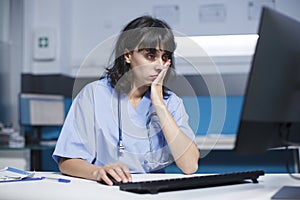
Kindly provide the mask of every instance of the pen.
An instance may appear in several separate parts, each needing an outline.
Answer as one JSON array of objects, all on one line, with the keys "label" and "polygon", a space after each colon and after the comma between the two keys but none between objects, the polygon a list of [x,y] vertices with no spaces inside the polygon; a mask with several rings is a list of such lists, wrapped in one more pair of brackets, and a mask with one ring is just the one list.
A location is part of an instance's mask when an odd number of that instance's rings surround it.
[{"label": "pen", "polygon": [[72,181],[68,179],[59,178],[47,177],[40,177],[43,179],[52,180],[57,181],[63,183],[69,183]]}]

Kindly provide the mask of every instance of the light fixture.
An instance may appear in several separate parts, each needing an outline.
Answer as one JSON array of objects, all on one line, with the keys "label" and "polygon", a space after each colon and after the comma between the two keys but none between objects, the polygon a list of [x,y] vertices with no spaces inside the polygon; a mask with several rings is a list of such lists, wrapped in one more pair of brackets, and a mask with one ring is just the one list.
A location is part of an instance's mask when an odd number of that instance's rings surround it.
[{"label": "light fixture", "polygon": [[[246,34],[244,35],[225,35],[203,36],[181,36],[175,38],[177,44],[177,48],[175,52],[176,62],[176,68],[179,73],[184,74],[197,74],[199,73],[204,74],[227,73],[248,73],[250,69],[250,65],[254,54],[257,41],[259,36],[256,34]],[[216,67],[211,67],[214,65]]]},{"label": "light fixture", "polygon": [[[195,57],[207,55],[213,57],[218,56],[252,56],[254,52],[258,36],[257,34],[246,34],[244,35],[225,35],[203,36],[176,37],[176,40],[178,49],[176,50],[181,56],[186,57]],[[200,52],[202,48],[203,52]]]}]

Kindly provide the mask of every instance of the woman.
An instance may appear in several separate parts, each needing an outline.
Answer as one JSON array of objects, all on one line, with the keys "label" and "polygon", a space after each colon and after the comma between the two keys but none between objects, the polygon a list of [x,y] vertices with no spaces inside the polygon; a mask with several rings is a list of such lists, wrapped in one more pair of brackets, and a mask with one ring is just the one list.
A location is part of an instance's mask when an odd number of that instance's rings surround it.
[{"label": "woman", "polygon": [[199,151],[194,142],[194,134],[188,124],[188,118],[181,99],[166,87],[166,81],[173,74],[174,66],[174,51],[176,47],[173,34],[169,26],[163,21],[147,16],[142,16],[130,22],[122,31],[116,43],[113,66],[107,69],[106,74],[99,80],[86,85],[74,100],[66,119],[57,143],[53,156],[62,173],[91,180],[102,181],[109,185],[113,184],[112,179],[124,183],[132,181],[131,173],[144,173],[163,172],[165,167],[174,161],[184,174],[194,173],[198,167]]}]

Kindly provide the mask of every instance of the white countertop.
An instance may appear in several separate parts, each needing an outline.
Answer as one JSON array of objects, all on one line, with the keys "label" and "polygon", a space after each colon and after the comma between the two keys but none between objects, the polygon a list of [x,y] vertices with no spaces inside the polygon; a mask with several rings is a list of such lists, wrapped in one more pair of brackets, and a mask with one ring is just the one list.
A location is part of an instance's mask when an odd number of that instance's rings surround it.
[{"label": "white countertop", "polygon": [[[142,200],[153,199],[166,199],[170,200],[189,199],[207,199],[211,200],[218,199],[228,199],[232,200],[237,199],[253,199],[257,200],[262,199],[270,199],[283,185],[300,186],[300,181],[293,179],[287,174],[267,174],[258,178],[259,184],[250,183],[234,185],[205,188],[168,192],[163,192],[154,195],[150,194],[146,194],[142,195],[123,191],[120,191],[118,186],[108,186],[100,184],[96,182],[72,177],[64,176],[58,173],[50,172],[37,172],[35,176],[44,176],[71,179],[71,183],[61,183],[50,180],[43,180],[20,182],[0,183],[0,199],[11,200],[13,199],[18,200],[28,199],[33,200],[37,199],[42,200],[50,199],[54,200],[65,199],[84,199],[88,200],[97,199],[97,200],[106,198],[110,200],[118,199],[123,200],[131,200],[144,198]],[[172,178],[184,176],[180,174],[133,174],[133,181],[157,179]]]}]

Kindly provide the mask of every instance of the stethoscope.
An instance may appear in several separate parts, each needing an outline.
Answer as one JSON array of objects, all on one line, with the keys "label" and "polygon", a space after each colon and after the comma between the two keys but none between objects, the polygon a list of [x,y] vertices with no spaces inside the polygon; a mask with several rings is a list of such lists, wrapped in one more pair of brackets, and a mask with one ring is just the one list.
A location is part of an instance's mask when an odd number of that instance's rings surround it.
[{"label": "stethoscope", "polygon": [[[121,107],[121,102],[120,93],[118,93],[118,125],[118,133],[119,137],[118,142],[118,156],[122,156],[124,152],[125,148],[123,142],[122,124]],[[156,116],[156,112],[152,112],[148,117],[146,124],[148,135],[148,139],[150,136],[150,123],[151,119],[155,114]],[[152,145],[150,145],[150,149],[152,152]]]},{"label": "stethoscope", "polygon": [[118,145],[118,157],[122,156],[124,152],[125,148],[123,144],[123,140],[122,127],[121,110],[121,106],[120,93],[118,93],[118,132],[119,136]]},{"label": "stethoscope", "polygon": [[[119,137],[117,146],[118,150],[118,158],[122,157],[124,153],[125,149],[123,142],[122,124],[121,107],[121,102],[120,93],[118,93],[118,133]],[[153,116],[157,115],[156,112],[151,112],[147,118],[147,120],[146,125],[149,142],[150,153],[153,152],[153,146],[150,137],[150,132],[151,120]],[[153,159],[151,159],[152,161],[149,160],[144,164],[149,165],[153,165],[153,163],[156,167],[157,165],[164,166],[171,162],[169,160],[165,162],[153,161]],[[159,160],[162,160],[162,153],[161,155]],[[150,169],[152,169],[151,166]]]}]

